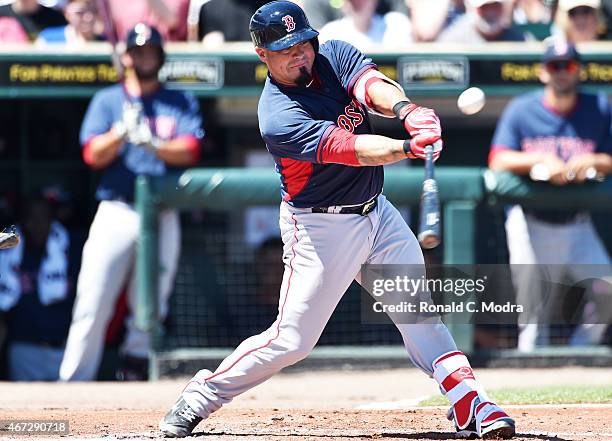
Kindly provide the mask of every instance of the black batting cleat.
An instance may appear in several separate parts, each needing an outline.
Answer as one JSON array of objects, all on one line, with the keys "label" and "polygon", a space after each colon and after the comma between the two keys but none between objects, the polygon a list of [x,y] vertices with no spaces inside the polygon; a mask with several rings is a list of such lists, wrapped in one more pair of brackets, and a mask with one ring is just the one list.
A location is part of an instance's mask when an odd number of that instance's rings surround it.
[{"label": "black batting cleat", "polygon": [[512,439],[515,435],[515,422],[510,418],[501,418],[485,427],[483,426],[481,429],[481,435],[480,435],[482,439]]},{"label": "black batting cleat", "polygon": [[160,422],[159,427],[160,429],[166,437],[173,437],[182,438],[190,435],[197,425],[201,422],[203,418],[196,414],[194,410],[181,397]]}]

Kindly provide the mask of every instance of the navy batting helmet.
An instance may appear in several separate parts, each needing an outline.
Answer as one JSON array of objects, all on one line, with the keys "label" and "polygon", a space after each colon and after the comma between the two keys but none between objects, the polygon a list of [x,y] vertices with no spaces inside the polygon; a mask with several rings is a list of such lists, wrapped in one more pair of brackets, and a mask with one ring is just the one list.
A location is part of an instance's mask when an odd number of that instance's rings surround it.
[{"label": "navy batting helmet", "polygon": [[290,47],[296,44],[307,40],[311,40],[315,50],[318,50],[318,41],[317,37],[319,33],[311,27],[303,10],[297,5],[290,1],[274,1],[264,5],[255,12],[251,19],[249,28],[253,42],[256,46],[265,48],[274,51],[279,51]]}]

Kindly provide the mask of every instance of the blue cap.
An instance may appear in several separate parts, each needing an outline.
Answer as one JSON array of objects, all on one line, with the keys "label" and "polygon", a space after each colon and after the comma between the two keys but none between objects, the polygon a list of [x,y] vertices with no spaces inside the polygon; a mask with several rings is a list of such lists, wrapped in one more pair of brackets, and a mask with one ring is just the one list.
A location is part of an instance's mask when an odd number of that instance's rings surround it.
[{"label": "blue cap", "polygon": [[126,47],[127,49],[144,46],[148,44],[156,45],[162,47],[163,45],[163,40],[159,31],[154,27],[144,23],[139,23],[129,30],[126,36]]},{"label": "blue cap", "polygon": [[279,51],[290,47],[301,42],[308,40],[312,40],[316,52],[318,44],[316,37],[320,34],[311,27],[303,10],[297,5],[291,1],[272,1],[262,6],[255,12],[251,18],[249,28],[253,42],[256,46],[265,48],[274,51]]},{"label": "blue cap", "polygon": [[549,63],[555,61],[575,61],[580,62],[581,58],[575,46],[567,41],[558,39],[548,42],[542,59],[542,63]]}]

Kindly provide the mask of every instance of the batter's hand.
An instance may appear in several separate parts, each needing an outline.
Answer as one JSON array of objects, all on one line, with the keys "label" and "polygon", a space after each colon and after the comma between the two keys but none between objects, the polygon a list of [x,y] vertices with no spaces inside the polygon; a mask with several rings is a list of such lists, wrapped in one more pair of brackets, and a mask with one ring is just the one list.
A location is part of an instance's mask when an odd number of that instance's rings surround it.
[{"label": "batter's hand", "polygon": [[432,133],[431,134],[425,133],[414,138],[404,141],[404,151],[409,158],[413,158],[426,159],[425,147],[431,144],[434,146],[433,157],[434,163],[439,157],[443,147],[443,142],[438,134]]},{"label": "batter's hand", "polygon": [[[416,105],[407,101],[395,104],[394,109],[395,114],[403,123],[406,130],[414,140],[421,135],[427,134],[430,137],[437,135],[440,140],[442,130],[440,121],[434,110]],[[430,142],[438,141],[436,140]]]}]

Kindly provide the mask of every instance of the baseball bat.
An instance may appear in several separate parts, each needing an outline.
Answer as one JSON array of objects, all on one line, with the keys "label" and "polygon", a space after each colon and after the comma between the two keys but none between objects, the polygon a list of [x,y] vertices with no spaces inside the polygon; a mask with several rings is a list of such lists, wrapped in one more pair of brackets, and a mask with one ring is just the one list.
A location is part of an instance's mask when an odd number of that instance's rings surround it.
[{"label": "baseball bat", "polygon": [[440,207],[437,184],[434,175],[433,145],[428,145],[425,149],[426,158],[425,161],[425,176],[421,198],[420,211],[420,218],[417,238],[422,248],[427,249],[435,248],[440,242]]},{"label": "baseball bat", "polygon": [[120,81],[123,77],[124,70],[120,59],[120,55],[118,51],[118,35],[113,20],[111,8],[108,0],[97,0],[97,5],[101,19],[104,25],[105,35],[112,48],[111,59],[113,65],[118,75]]}]

